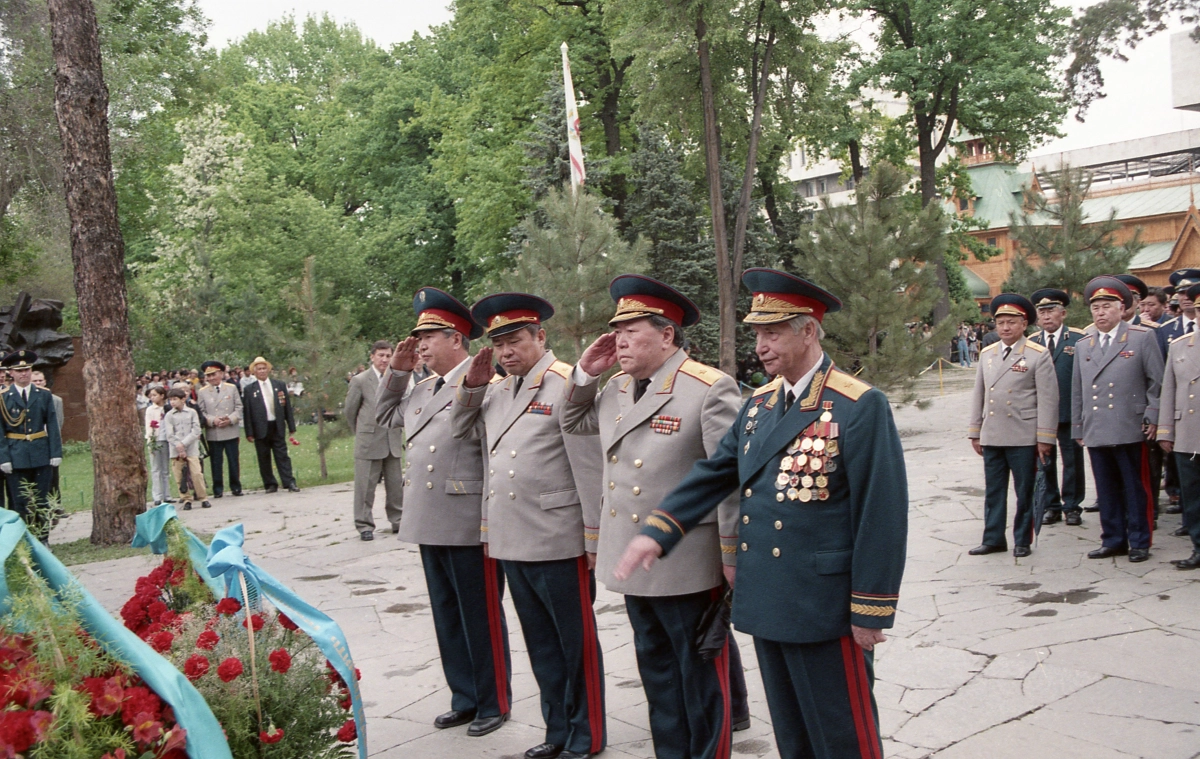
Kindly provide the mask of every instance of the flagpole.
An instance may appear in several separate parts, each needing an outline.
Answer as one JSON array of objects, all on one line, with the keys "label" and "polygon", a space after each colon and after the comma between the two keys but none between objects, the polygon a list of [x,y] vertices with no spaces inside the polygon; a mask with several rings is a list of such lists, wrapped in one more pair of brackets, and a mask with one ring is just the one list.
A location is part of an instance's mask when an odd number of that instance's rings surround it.
[{"label": "flagpole", "polygon": [[573,198],[577,193],[579,188],[583,186],[586,180],[580,131],[580,121],[578,113],[568,55],[568,45],[564,41],[561,46],[566,109],[567,133],[571,173],[571,187]]}]

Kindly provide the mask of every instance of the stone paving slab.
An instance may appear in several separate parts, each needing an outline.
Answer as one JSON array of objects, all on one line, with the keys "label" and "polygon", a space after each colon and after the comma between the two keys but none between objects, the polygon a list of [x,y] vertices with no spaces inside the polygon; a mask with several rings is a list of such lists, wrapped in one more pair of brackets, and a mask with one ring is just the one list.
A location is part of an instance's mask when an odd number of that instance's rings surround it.
[{"label": "stone paving slab", "polygon": [[[1200,758],[1200,682],[1192,669],[1200,659],[1200,573],[1179,572],[1166,562],[1188,555],[1187,541],[1169,536],[1179,517],[1163,517],[1150,561],[1134,566],[1123,559],[1090,561],[1083,555],[1100,544],[1098,519],[1086,513],[1083,527],[1046,526],[1031,557],[1016,560],[1009,554],[969,557],[982,532],[983,469],[965,437],[967,405],[964,376],[948,372],[948,392],[923,410],[908,406],[895,412],[906,450],[911,505],[909,557],[895,629],[876,655],[876,689],[887,756],[905,759]],[[255,494],[215,501],[213,509],[181,513],[192,529],[210,532],[239,521],[245,523],[250,557],[340,622],[363,674],[371,755],[382,759],[463,756],[512,758],[543,739],[540,709],[517,616],[506,598],[513,668],[513,720],[499,731],[478,740],[466,737],[465,728],[437,731],[431,719],[448,708],[418,551],[380,530],[373,542],[360,542],[353,528],[349,483],[290,494]],[[601,588],[595,606],[604,655],[609,741],[604,757],[653,757],[645,704],[621,597]],[[735,757],[777,757],[751,640],[738,634],[751,695],[752,728],[733,737]],[[117,610],[132,591],[133,579],[154,565],[148,556],[77,566],[74,570],[108,609]],[[75,540],[90,532],[90,514],[72,515],[54,531],[52,542]]]}]

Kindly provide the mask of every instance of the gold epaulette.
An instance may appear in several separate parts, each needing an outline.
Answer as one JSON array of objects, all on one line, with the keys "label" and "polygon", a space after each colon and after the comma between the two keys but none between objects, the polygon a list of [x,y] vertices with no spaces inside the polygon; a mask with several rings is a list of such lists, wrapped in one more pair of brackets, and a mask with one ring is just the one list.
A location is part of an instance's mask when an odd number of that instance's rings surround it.
[{"label": "gold epaulette", "polygon": [[691,359],[687,359],[682,364],[679,371],[702,382],[708,386],[713,385],[723,374],[720,370],[713,368]]},{"label": "gold epaulette", "polygon": [[[417,382],[416,385],[420,385],[430,381],[437,380],[440,376],[435,373],[431,373],[428,377]],[[490,382],[494,382],[498,379],[494,377]]]},{"label": "gold epaulette", "polygon": [[508,375],[502,375],[496,372],[489,381],[489,384],[495,384],[507,379]]},{"label": "gold epaulette", "polygon": [[1031,340],[1026,340],[1026,347],[1033,349],[1036,352],[1046,352],[1046,347],[1042,345]]},{"label": "gold epaulette", "polygon": [[768,393],[772,392],[780,386],[782,382],[782,377],[776,377],[775,379],[767,383],[761,387],[752,394],[752,397],[756,397]]},{"label": "gold epaulette", "polygon": [[1139,325],[1128,325],[1129,332],[1130,331],[1145,332],[1149,332],[1149,328],[1144,327]]},{"label": "gold epaulette", "polygon": [[871,389],[871,385],[835,368],[831,368],[826,383],[826,387],[839,393],[853,401],[857,401],[864,393]]},{"label": "gold epaulette", "polygon": [[555,374],[566,380],[573,369],[572,365],[556,359],[547,369],[548,372]]},{"label": "gold epaulette", "polygon": [[981,349],[980,353],[986,352],[995,348],[996,346],[1002,344],[998,341],[988,345]]},{"label": "gold epaulette", "polygon": [[1085,330],[1079,329],[1080,328],[1068,327],[1068,331],[1082,336],[1086,334]]},{"label": "gold epaulette", "polygon": [[1086,326],[1083,330],[1083,334],[1089,334],[1096,331],[1096,328],[1094,322]]},{"label": "gold epaulette", "polygon": [[1153,320],[1143,318],[1141,321],[1141,326],[1145,326],[1150,327],[1156,329],[1161,328],[1162,325],[1158,323]]},{"label": "gold epaulette", "polygon": [[1170,344],[1173,344],[1181,340],[1192,337],[1194,333],[1186,333],[1170,339]]}]

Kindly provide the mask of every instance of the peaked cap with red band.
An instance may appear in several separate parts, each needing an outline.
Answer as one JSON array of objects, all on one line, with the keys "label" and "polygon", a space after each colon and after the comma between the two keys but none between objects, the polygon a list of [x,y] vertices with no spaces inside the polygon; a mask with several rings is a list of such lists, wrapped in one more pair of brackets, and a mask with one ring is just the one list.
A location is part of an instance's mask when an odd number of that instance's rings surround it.
[{"label": "peaked cap with red band", "polygon": [[528,325],[539,325],[553,316],[554,308],[549,302],[537,296],[523,293],[499,293],[482,298],[472,306],[471,313],[475,320],[482,324],[488,336],[493,338],[507,334]]},{"label": "peaked cap with red band", "polygon": [[993,317],[1004,315],[1013,315],[1021,317],[1032,323],[1036,321],[1036,310],[1033,302],[1021,295],[1013,293],[1001,293],[992,299],[990,308]]},{"label": "peaked cap with red band", "polygon": [[692,301],[671,287],[657,280],[640,275],[627,274],[616,277],[610,284],[610,295],[617,304],[617,310],[608,325],[658,315],[681,327],[692,326],[700,320],[699,309]]},{"label": "peaked cap with red band", "polygon": [[821,322],[825,314],[840,311],[842,302],[829,292],[806,280],[786,272],[764,268],[750,268],[743,273],[742,281],[752,294],[751,312],[743,319],[744,323],[765,325],[783,322],[800,315],[809,315]]},{"label": "peaked cap with red band", "polygon": [[1132,294],[1128,287],[1120,280],[1111,276],[1100,276],[1093,279],[1086,285],[1084,293],[1086,300],[1089,304],[1098,300],[1116,300],[1121,302],[1126,309],[1132,306]]},{"label": "peaked cap with red band", "polygon": [[465,305],[444,291],[431,287],[420,288],[414,295],[413,306],[414,313],[417,317],[417,323],[410,334],[415,335],[424,331],[447,329],[454,329],[469,339],[475,339],[483,335],[483,329],[475,320]]}]

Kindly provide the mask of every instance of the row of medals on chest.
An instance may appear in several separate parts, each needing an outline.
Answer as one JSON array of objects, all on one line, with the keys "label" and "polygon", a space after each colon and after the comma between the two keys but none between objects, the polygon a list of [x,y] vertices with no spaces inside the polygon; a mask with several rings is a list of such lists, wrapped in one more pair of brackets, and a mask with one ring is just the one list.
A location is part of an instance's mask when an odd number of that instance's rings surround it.
[{"label": "row of medals on chest", "polygon": [[832,422],[832,413],[826,409],[817,422],[809,427],[790,444],[780,462],[780,469],[775,481],[777,491],[776,500],[781,502],[785,500],[807,502],[815,500],[824,501],[830,497],[828,475],[837,470],[837,463],[833,459],[839,452],[838,425]]}]

